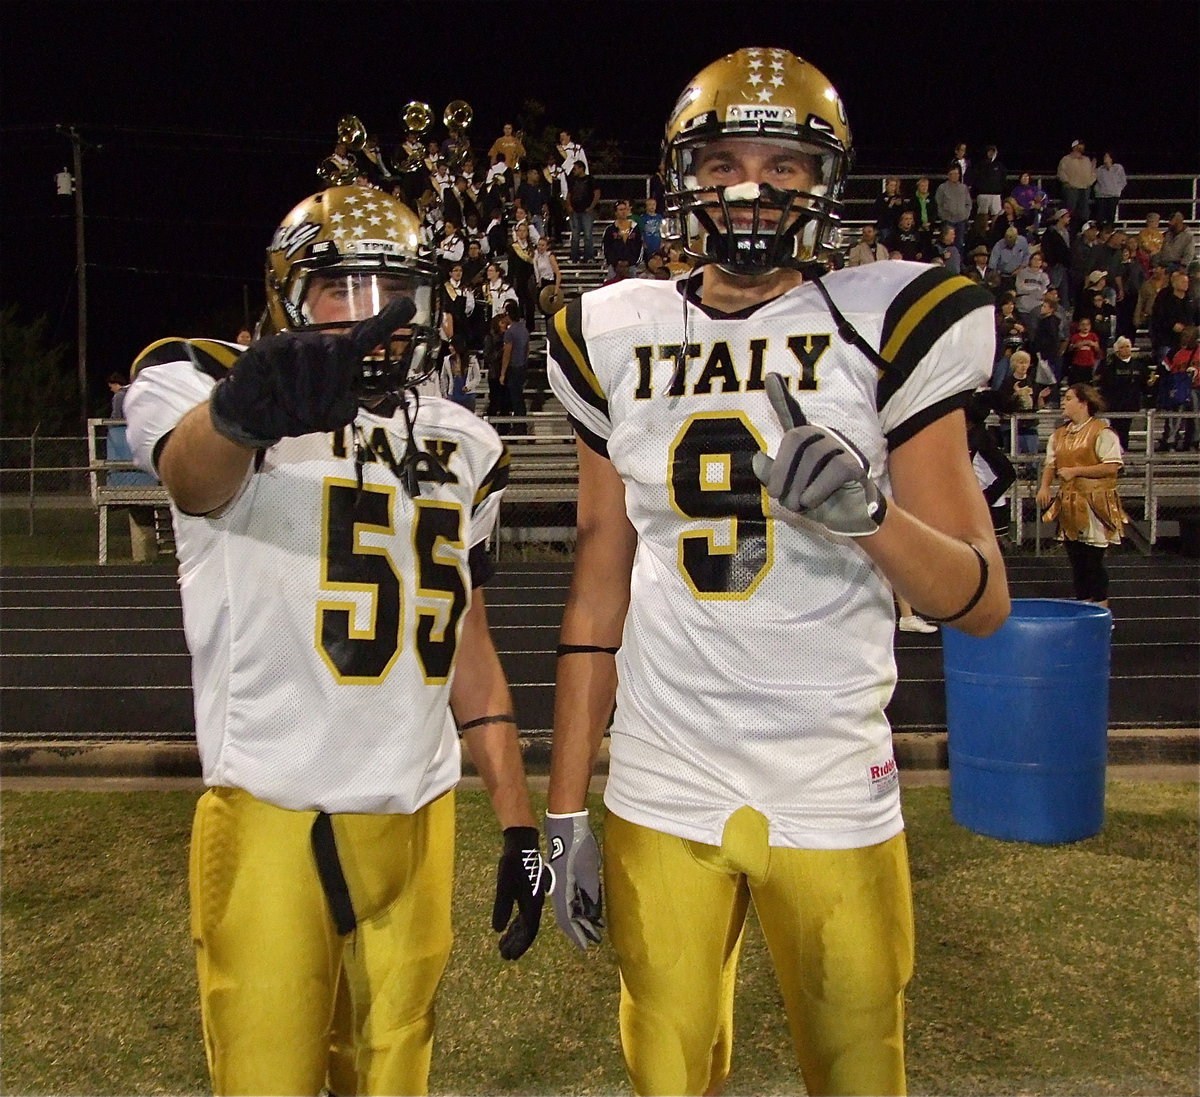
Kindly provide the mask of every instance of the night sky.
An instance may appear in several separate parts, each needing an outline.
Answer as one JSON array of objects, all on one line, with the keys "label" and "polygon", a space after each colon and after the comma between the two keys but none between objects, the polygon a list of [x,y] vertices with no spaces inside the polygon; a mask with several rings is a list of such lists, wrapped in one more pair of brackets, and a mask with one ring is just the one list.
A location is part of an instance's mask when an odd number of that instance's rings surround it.
[{"label": "night sky", "polygon": [[355,113],[391,147],[401,135],[400,111],[413,98],[431,103],[438,117],[450,99],[465,99],[474,107],[473,142],[482,153],[528,98],[545,104],[547,122],[621,142],[625,172],[648,173],[655,162],[663,120],[689,78],[712,59],[741,46],[782,46],[821,67],[842,93],[855,135],[857,170],[943,170],[956,140],[965,140],[974,155],[993,140],[1010,169],[1050,172],[1075,137],[1096,154],[1110,146],[1129,173],[1196,172],[1200,144],[1200,94],[1194,75],[1170,60],[1171,43],[1200,30],[1197,0],[1040,0],[909,0],[905,2],[604,2],[573,0],[374,2],[12,2],[0,6],[0,182],[4,214],[0,224],[0,302],[19,303],[23,321],[47,313],[55,339],[75,347],[73,202],[55,194],[54,173],[70,164],[71,142],[53,127],[76,125],[86,141],[83,169],[89,292],[89,371],[98,404],[107,372],[125,369],[141,346],[167,334],[233,336],[244,314],[261,309],[262,252],[274,227],[291,205],[319,188],[314,167],[331,150],[338,117]]}]

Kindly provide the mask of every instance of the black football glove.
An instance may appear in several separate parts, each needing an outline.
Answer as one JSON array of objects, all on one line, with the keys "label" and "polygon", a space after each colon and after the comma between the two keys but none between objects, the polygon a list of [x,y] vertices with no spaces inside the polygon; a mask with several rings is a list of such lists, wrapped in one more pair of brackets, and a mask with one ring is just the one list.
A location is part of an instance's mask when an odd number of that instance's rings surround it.
[{"label": "black football glove", "polygon": [[364,356],[383,343],[393,331],[406,325],[416,313],[413,300],[401,297],[389,303],[379,314],[359,322],[342,334],[319,330],[303,330],[268,336],[252,344],[239,357],[227,376],[214,387],[210,399],[210,417],[216,431],[238,444],[263,449],[283,438],[339,430],[354,419],[358,404],[353,385]]},{"label": "black football glove", "polygon": [[553,878],[552,895],[556,919],[561,930],[573,944],[585,952],[590,944],[599,943],[604,926],[599,847],[589,825],[587,810],[576,813],[554,815],[546,813],[545,829]]},{"label": "black football glove", "polygon": [[[504,848],[498,863],[496,893],[492,916],[492,927],[497,932],[503,932],[498,945],[501,956],[507,960],[516,960],[524,954],[536,938],[539,929],[543,905],[550,886],[550,875],[540,855],[537,829],[533,827],[509,827],[504,830]],[[516,917],[509,923],[514,903],[518,907]]]},{"label": "black football glove", "polygon": [[771,497],[787,509],[819,523],[836,534],[857,537],[875,533],[885,518],[886,499],[870,478],[868,463],[862,453],[851,441],[829,428],[810,423],[779,374],[769,373],[765,381],[766,392],[785,433],[774,460],[762,451],[753,455],[753,470]]}]

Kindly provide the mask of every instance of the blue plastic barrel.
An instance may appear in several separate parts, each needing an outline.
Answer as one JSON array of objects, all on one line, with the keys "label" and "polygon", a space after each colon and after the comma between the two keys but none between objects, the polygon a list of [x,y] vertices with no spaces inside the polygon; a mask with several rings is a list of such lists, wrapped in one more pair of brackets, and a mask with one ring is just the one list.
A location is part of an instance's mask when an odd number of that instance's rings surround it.
[{"label": "blue plastic barrel", "polygon": [[1050,844],[1076,841],[1098,834],[1103,825],[1107,743],[1111,613],[1095,604],[1053,599],[1013,599],[1011,617],[990,637],[976,638],[946,627],[943,638],[952,816],[958,824],[978,833],[995,838]]}]

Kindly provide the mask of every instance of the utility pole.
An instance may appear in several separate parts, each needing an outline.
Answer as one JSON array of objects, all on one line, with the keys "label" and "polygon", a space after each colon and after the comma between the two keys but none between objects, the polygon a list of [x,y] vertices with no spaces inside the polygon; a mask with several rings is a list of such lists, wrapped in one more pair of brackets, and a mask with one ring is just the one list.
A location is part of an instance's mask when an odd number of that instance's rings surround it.
[{"label": "utility pole", "polygon": [[66,172],[58,173],[56,180],[58,195],[74,195],[75,242],[76,246],[77,320],[77,366],[80,395],[81,428],[85,430],[88,415],[87,344],[87,290],[82,176],[82,140],[76,127],[58,126],[58,130],[71,140],[73,171],[69,176]]}]

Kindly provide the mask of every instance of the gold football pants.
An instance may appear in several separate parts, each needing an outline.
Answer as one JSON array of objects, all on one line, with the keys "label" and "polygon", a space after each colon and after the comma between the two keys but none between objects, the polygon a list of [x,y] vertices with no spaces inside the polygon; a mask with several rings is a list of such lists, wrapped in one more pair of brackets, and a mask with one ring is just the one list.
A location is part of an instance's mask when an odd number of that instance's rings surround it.
[{"label": "gold football pants", "polygon": [[904,833],[875,846],[840,851],[770,847],[767,819],[745,806],[728,819],[720,848],[686,840],[630,823],[609,812],[605,824],[605,876],[608,922],[621,974],[620,1031],[626,1063],[636,1094],[702,1094],[719,1089],[730,1071],[736,966],[749,902],[753,901],[779,980],[794,1046],[809,1094],[904,1094],[903,993],[912,971],[914,944],[910,882]]},{"label": "gold football pants", "polygon": [[191,927],[195,944],[205,1045],[214,1094],[318,1094],[326,1085],[341,1097],[363,1094],[425,1094],[433,1039],[435,993],[451,948],[450,910],[454,848],[454,797],[451,791],[411,815],[333,814],[333,835],[358,925],[344,937],[338,935],[317,870],[310,837],[316,812],[287,810],[259,801],[240,789],[212,788],[203,794],[195,811],[190,858]]}]

